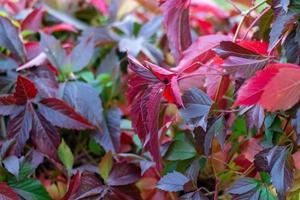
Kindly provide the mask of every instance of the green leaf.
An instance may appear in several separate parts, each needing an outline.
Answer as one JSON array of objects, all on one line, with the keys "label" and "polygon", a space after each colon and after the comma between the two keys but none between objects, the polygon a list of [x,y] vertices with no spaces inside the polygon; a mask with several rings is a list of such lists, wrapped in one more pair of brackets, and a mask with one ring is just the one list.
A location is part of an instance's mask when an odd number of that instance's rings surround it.
[{"label": "green leaf", "polygon": [[74,158],[72,153],[69,147],[65,142],[62,138],[62,140],[61,143],[58,149],[58,155],[63,164],[65,165],[68,171],[70,171],[71,170],[74,163]]},{"label": "green leaf", "polygon": [[99,171],[101,176],[104,180],[105,182],[108,178],[108,177],[113,165],[113,161],[112,152],[110,151],[106,153],[103,157],[100,163],[99,164]]},{"label": "green leaf", "polygon": [[179,141],[177,140],[172,143],[168,150],[166,157],[167,160],[175,161],[176,160],[184,160],[192,158],[196,155],[196,151],[193,145],[190,143],[186,141]]},{"label": "green leaf", "polygon": [[32,179],[28,179],[21,182],[19,182],[9,183],[10,187],[12,187],[16,193],[22,197],[27,200],[51,200],[51,199],[45,188],[43,186],[39,181]]}]

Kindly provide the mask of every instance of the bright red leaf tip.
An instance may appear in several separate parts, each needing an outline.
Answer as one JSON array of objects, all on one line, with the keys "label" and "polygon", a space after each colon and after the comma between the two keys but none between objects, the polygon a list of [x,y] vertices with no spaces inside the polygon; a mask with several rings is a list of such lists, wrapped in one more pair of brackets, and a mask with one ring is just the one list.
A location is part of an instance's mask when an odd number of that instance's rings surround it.
[{"label": "bright red leaf tip", "polygon": [[16,100],[16,104],[17,104],[21,105],[26,103],[27,101],[32,99],[35,98],[38,92],[38,91],[35,85],[32,81],[27,78],[23,76],[19,75],[17,78],[16,88],[15,91],[14,96]]},{"label": "bright red leaf tip", "polygon": [[264,55],[268,55],[268,45],[270,45],[266,42],[256,41],[248,41],[242,40],[244,41],[237,42],[237,44],[257,54]]},{"label": "bright red leaf tip", "polygon": [[239,91],[237,100],[234,105],[249,105],[260,104],[264,108],[270,111],[285,110],[289,109],[299,102],[300,98],[300,69],[298,65],[286,64],[273,64],[269,65],[263,70],[258,72],[255,77],[249,80]]}]

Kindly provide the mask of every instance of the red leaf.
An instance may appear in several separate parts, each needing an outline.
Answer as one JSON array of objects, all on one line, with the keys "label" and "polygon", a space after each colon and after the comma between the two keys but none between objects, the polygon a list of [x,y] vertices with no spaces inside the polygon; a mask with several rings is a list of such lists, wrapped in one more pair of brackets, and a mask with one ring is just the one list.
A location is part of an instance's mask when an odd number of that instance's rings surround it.
[{"label": "red leaf", "polygon": [[249,80],[239,91],[237,100],[234,105],[247,105],[260,104],[264,108],[270,111],[285,110],[289,109],[297,103],[300,99],[300,70],[299,66],[291,64],[271,64],[265,69],[257,73],[255,77]]},{"label": "red leaf", "polygon": [[256,41],[247,41],[243,40],[243,41],[238,42],[238,46],[239,45],[257,54],[264,55],[268,55],[268,45],[270,45],[266,42]]},{"label": "red leaf", "polygon": [[286,110],[292,107],[299,102],[300,98],[300,70],[299,66],[290,64],[277,64],[273,66],[279,70],[278,72],[267,85],[264,89],[264,91],[259,102],[262,106],[264,108],[270,111]]},{"label": "red leaf", "polygon": [[182,58],[179,63],[177,67],[176,67],[171,70],[178,72],[189,71],[193,71],[195,70],[204,63],[211,59],[215,56],[215,53],[211,50],[215,47],[220,44],[221,41],[226,41],[230,40],[230,37],[222,35],[208,35],[199,37],[188,49],[183,52]]},{"label": "red leaf", "polygon": [[68,189],[64,196],[61,200],[69,200],[72,195],[77,193],[76,192],[79,190],[81,179],[81,175],[80,171],[77,171],[75,175],[72,178],[68,187]]},{"label": "red leaf", "polygon": [[185,50],[190,46],[192,42],[191,35],[189,20],[189,12],[190,0],[165,0],[161,5],[163,12],[165,25],[166,25],[168,39],[169,41],[169,45],[172,53],[176,61],[179,62],[180,59],[184,50]]},{"label": "red leaf", "polygon": [[0,183],[0,199],[3,200],[20,200],[19,196],[14,192],[12,188],[11,188],[4,182],[2,183]]},{"label": "red leaf", "polygon": [[239,90],[237,99],[235,103],[235,105],[253,105],[259,102],[260,99],[263,93],[266,86],[278,72],[279,71],[277,67],[270,65],[270,66],[261,71],[258,71],[254,77],[247,81],[245,85]]},{"label": "red leaf", "polygon": [[91,0],[92,5],[93,5],[101,12],[106,15],[108,14],[108,8],[106,4],[105,0]]},{"label": "red leaf", "polygon": [[29,30],[35,32],[39,31],[44,13],[44,10],[40,8],[41,9],[35,9],[22,21],[21,26],[21,30]]},{"label": "red leaf", "polygon": [[85,129],[93,129],[93,125],[89,123],[86,119],[76,112],[73,108],[63,101],[59,99],[55,98],[48,98],[41,100],[39,106],[39,110],[44,117],[54,125],[63,128],[82,130]]},{"label": "red leaf", "polygon": [[[160,169],[160,156],[158,140],[158,122],[160,107],[160,101],[162,97],[164,88],[165,87],[163,83],[158,83],[153,85],[149,85],[147,89],[137,92],[135,97],[132,101],[131,108],[131,113],[133,125],[134,128],[146,149],[149,149],[151,154],[152,154],[153,158],[156,162],[158,168]],[[137,89],[133,86],[129,86],[129,93],[133,93],[131,90]]]},{"label": "red leaf", "polygon": [[16,100],[16,104],[17,104],[21,105],[26,103],[27,101],[32,99],[35,98],[38,92],[36,87],[32,81],[28,79],[23,76],[19,75],[17,78],[16,89],[15,90],[14,96]]},{"label": "red leaf", "polygon": [[111,171],[107,180],[107,184],[111,186],[116,186],[127,185],[133,183],[139,179],[140,179],[141,173],[140,168],[136,166],[133,164],[117,163],[119,164],[115,164],[112,168]]},{"label": "red leaf", "polygon": [[48,33],[46,34],[51,34],[55,32],[67,31],[70,32],[76,33],[78,32],[76,28],[70,24],[65,23],[61,23],[59,24],[55,24],[57,25],[50,26],[43,28],[43,32]]}]

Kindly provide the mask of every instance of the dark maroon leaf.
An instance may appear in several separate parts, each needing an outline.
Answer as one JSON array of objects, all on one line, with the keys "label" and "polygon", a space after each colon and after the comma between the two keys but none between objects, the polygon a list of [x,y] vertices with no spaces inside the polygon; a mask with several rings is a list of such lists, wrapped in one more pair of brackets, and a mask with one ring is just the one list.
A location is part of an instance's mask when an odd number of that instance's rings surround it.
[{"label": "dark maroon leaf", "polygon": [[46,54],[48,59],[52,65],[59,69],[63,68],[67,61],[67,56],[66,52],[62,47],[60,44],[60,42],[53,36],[40,32],[41,38],[40,44],[45,54]]},{"label": "dark maroon leaf", "polygon": [[111,151],[114,153],[119,152],[120,144],[121,128],[120,130],[121,118],[121,110],[117,108],[111,108],[106,112],[104,116],[104,120],[102,122],[101,131],[94,137],[96,137],[96,141],[100,143],[106,151]]},{"label": "dark maroon leaf", "polygon": [[117,163],[119,164],[115,164],[111,170],[108,178],[106,182],[107,182],[108,185],[113,186],[117,186],[128,185],[135,182],[139,179],[141,175],[141,171],[139,167],[138,167],[133,164]]},{"label": "dark maroon leaf", "polygon": [[84,118],[79,114],[71,107],[68,104],[61,100],[56,98],[46,98],[39,102],[39,109],[40,113],[54,125],[63,128],[82,130],[84,129],[93,128],[93,125],[92,125]]},{"label": "dark maroon leaf", "polygon": [[81,175],[80,171],[77,171],[75,175],[72,178],[69,184],[68,189],[64,196],[61,200],[69,200],[71,195],[75,194],[79,189],[81,180]]},{"label": "dark maroon leaf", "polygon": [[23,20],[21,26],[21,30],[29,30],[35,32],[39,31],[41,24],[44,12],[42,8],[36,8]]},{"label": "dark maroon leaf", "polygon": [[162,190],[172,192],[182,191],[184,186],[189,180],[187,177],[182,174],[178,172],[174,171],[175,172],[169,173],[161,178],[159,182],[158,182],[156,187]]},{"label": "dark maroon leaf", "polygon": [[32,125],[31,138],[33,142],[34,146],[36,146],[38,150],[39,151],[44,154],[48,156],[48,158],[58,161],[59,159],[57,153],[57,149],[60,143],[60,138],[54,126],[43,116],[38,112],[32,109]]},{"label": "dark maroon leaf", "polygon": [[221,116],[215,120],[209,128],[205,136],[204,145],[204,150],[206,155],[209,155],[211,150],[212,141],[214,137],[216,137],[222,149],[223,148],[224,148],[226,132],[225,121],[224,116]]},{"label": "dark maroon leaf", "polygon": [[35,98],[38,92],[36,87],[32,81],[28,79],[23,76],[19,75],[17,78],[16,88],[15,91],[14,96],[17,104],[21,105],[26,103],[27,101],[32,99]]},{"label": "dark maroon leaf", "polygon": [[[164,85],[163,83],[157,83],[157,84],[150,86],[144,91],[140,91],[135,97],[131,105],[131,114],[133,123],[133,127],[141,140],[145,148],[149,150],[153,158],[156,163],[158,169],[161,169],[160,162],[160,158],[161,159],[159,151],[158,132],[158,125],[160,106],[160,102],[162,97]],[[135,89],[135,87],[130,87],[130,89]]]},{"label": "dark maroon leaf", "polygon": [[32,120],[33,118],[32,113],[32,109],[33,109],[31,104],[27,104],[22,108],[20,108],[19,112],[13,115],[8,124],[7,131],[8,137],[10,138],[14,138],[16,141],[16,147],[15,151],[18,156],[21,152],[25,144],[29,137],[29,134],[32,128]]},{"label": "dark maroon leaf", "polygon": [[17,106],[15,104],[15,99],[13,95],[0,95],[0,115],[8,115],[13,114],[13,113],[17,108]]},{"label": "dark maroon leaf", "polygon": [[260,152],[255,156],[255,160],[254,162],[256,167],[261,170],[269,172],[271,175],[271,181],[275,188],[281,200],[285,195],[285,194],[291,186],[292,185],[293,177],[293,170],[292,165],[290,161],[289,155],[289,151],[286,147],[280,146],[275,146],[275,147],[267,149],[264,150]]},{"label": "dark maroon leaf", "polygon": [[79,43],[73,50],[70,56],[71,56],[71,62],[72,68],[74,72],[77,72],[81,70],[88,65],[93,55],[94,51],[94,34],[92,34],[85,37],[81,37],[81,39]]},{"label": "dark maroon leaf", "polygon": [[6,48],[18,56],[19,58],[24,59],[25,57],[25,49],[20,39],[18,29],[12,24],[10,20],[2,16],[0,16],[0,46],[2,46]]},{"label": "dark maroon leaf", "polygon": [[192,88],[184,93],[182,97],[184,107],[180,109],[180,113],[183,119],[193,128],[200,126],[205,130],[206,130],[208,114],[212,105],[212,101],[205,93],[198,89],[194,88]]},{"label": "dark maroon leaf", "polygon": [[166,26],[169,43],[171,51],[174,57],[177,62],[178,63],[181,58],[183,51],[187,49],[192,43],[190,26],[189,19],[189,13],[190,1],[188,0],[167,0],[161,5],[163,12],[164,18],[164,22]]},{"label": "dark maroon leaf", "polygon": [[134,185],[132,184],[128,185],[118,186],[110,187],[110,190],[112,190],[112,193],[105,196],[110,200],[111,199],[115,199],[115,200],[119,199],[126,200],[142,200],[139,189]]},{"label": "dark maroon leaf", "polygon": [[20,197],[14,192],[12,188],[10,188],[5,182],[1,182],[3,183],[0,183],[0,199],[3,200],[20,200]]},{"label": "dark maroon leaf", "polygon": [[226,58],[230,56],[236,56],[244,58],[249,58],[256,59],[262,57],[262,55],[258,54],[255,52],[250,50],[243,47],[242,46],[230,41],[224,41],[220,42],[220,46],[214,49],[214,50],[220,57],[225,58]]}]

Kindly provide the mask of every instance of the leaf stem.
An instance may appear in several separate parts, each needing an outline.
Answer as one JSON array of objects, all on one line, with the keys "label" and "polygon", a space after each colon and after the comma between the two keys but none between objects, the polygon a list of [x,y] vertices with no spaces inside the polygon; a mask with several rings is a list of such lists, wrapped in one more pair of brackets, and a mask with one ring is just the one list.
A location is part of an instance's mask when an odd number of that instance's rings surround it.
[{"label": "leaf stem", "polygon": [[1,123],[0,121],[1,125],[1,136],[5,139],[7,136],[6,125],[5,124],[4,117],[1,117]]},{"label": "leaf stem", "polygon": [[233,38],[233,42],[236,42],[238,36],[245,21],[247,16],[253,11],[268,1],[265,0],[257,4],[252,7],[247,11],[246,12],[242,12],[242,17],[243,15],[242,19],[238,25],[237,29]]}]

